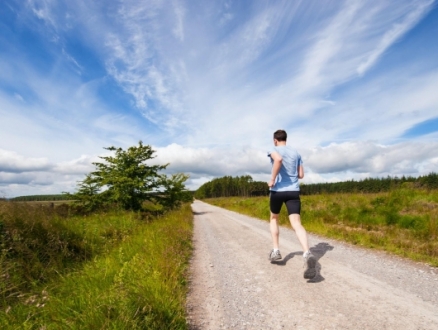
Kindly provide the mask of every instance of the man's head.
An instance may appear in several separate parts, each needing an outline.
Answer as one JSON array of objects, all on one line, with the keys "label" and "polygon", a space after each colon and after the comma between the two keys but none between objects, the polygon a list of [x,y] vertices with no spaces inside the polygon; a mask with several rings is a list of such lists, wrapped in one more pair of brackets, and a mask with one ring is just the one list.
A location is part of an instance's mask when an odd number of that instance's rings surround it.
[{"label": "man's head", "polygon": [[274,143],[276,139],[279,142],[286,142],[287,138],[287,134],[286,131],[282,130],[277,130],[277,131],[273,133]]}]

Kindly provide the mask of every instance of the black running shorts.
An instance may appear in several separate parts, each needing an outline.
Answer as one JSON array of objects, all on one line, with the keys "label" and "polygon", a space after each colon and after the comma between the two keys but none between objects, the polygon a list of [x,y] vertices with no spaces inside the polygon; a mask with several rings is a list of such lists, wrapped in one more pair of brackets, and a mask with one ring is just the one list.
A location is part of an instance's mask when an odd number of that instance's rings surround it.
[{"label": "black running shorts", "polygon": [[284,204],[285,202],[289,215],[294,214],[300,214],[301,205],[300,198],[300,191],[270,191],[270,209],[273,214],[279,214],[281,210],[283,202]]}]

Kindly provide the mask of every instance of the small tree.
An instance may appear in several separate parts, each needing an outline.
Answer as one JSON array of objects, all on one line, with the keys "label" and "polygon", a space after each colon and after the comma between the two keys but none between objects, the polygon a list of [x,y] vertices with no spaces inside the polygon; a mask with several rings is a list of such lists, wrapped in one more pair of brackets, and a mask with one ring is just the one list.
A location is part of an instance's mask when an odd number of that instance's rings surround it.
[{"label": "small tree", "polygon": [[99,194],[100,189],[99,185],[95,182],[90,174],[87,174],[85,179],[78,183],[78,191],[74,194],[66,193],[70,198],[74,199],[82,205],[83,205],[86,211],[92,211],[102,206],[104,202],[103,196]]},{"label": "small tree", "polygon": [[126,150],[112,146],[104,149],[115,152],[114,156],[105,156],[99,157],[106,162],[95,162],[96,170],[87,175],[85,179],[79,183],[77,192],[73,196],[90,211],[105,205],[114,204],[126,210],[140,210],[144,201],[148,201],[158,202],[167,208],[171,208],[187,198],[187,192],[183,183],[188,179],[188,175],[178,174],[168,177],[158,172],[165,169],[169,165],[150,165],[146,164],[147,161],[153,159],[155,151],[148,145],[143,145],[141,140],[137,146],[130,147]]},{"label": "small tree", "polygon": [[162,185],[164,189],[163,193],[157,195],[159,203],[164,207],[168,209],[179,207],[182,202],[188,202],[193,200],[193,194],[185,189],[184,182],[188,179],[188,175],[180,173],[174,174],[169,177],[162,177]]}]

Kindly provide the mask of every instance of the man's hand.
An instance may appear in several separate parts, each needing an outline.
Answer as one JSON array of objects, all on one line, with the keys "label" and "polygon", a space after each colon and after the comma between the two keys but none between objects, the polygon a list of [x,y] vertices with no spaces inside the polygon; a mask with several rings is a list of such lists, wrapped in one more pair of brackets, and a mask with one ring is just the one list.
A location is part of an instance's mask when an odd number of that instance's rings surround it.
[{"label": "man's hand", "polygon": [[273,163],[271,175],[271,179],[268,183],[268,185],[271,189],[275,184],[275,179],[276,179],[282,165],[282,158],[280,154],[277,152],[275,151],[270,154],[270,156],[273,161]]}]

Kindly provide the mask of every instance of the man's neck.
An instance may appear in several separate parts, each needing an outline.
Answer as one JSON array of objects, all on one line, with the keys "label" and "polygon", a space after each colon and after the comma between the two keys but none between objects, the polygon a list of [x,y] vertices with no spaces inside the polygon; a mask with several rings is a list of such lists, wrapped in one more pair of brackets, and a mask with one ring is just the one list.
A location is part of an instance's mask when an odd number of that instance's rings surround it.
[{"label": "man's neck", "polygon": [[275,146],[286,146],[286,141],[277,141],[277,145]]}]

